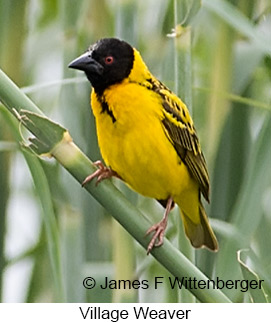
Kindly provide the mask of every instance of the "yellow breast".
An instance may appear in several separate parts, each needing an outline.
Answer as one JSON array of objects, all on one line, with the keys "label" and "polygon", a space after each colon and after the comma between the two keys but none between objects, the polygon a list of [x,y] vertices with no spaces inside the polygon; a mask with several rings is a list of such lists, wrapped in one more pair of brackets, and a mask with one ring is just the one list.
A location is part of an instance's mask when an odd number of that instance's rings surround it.
[{"label": "yellow breast", "polygon": [[119,174],[125,182],[138,192],[143,195],[158,199],[165,199],[171,196],[180,196],[182,191],[195,189],[195,184],[186,167],[181,161],[169,139],[168,139],[162,124],[163,113],[163,109],[160,98],[156,93],[137,84],[125,81],[120,84],[114,85],[104,91],[104,97],[116,121],[113,122],[112,117],[106,112],[102,112],[102,107],[94,91],[92,92],[91,101],[94,114],[96,119],[98,140],[102,156],[106,164]]}]

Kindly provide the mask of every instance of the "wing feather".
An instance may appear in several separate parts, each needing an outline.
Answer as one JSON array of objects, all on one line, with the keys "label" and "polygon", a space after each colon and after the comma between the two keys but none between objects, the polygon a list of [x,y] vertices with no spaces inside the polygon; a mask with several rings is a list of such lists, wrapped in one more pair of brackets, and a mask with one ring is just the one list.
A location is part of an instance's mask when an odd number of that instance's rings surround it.
[{"label": "wing feather", "polygon": [[209,202],[209,177],[205,159],[202,153],[198,138],[193,123],[186,106],[182,101],[161,82],[152,76],[151,78],[140,84],[158,94],[162,100],[161,102],[163,107],[163,117],[162,122],[166,135],[167,133],[168,138],[176,150],[181,159],[187,166],[191,174],[198,183],[200,190],[207,201]]},{"label": "wing feather", "polygon": [[159,94],[162,99],[163,111],[163,118],[162,123],[166,133],[170,141],[176,150],[181,159],[187,166],[191,174],[198,183],[200,190],[207,201],[209,202],[209,177],[205,159],[202,153],[198,138],[191,118],[188,110],[185,104],[162,83],[156,79],[153,78],[148,80],[144,85],[151,90]]},{"label": "wing feather", "polygon": [[194,127],[191,121],[182,119],[182,114],[177,110],[175,110],[165,102],[163,103],[164,111],[164,118],[162,121],[164,127],[169,138],[181,159],[187,166],[189,170],[192,175],[197,181],[199,185],[201,191],[206,200],[209,201],[209,177],[208,173],[205,159],[202,153],[197,135]]}]

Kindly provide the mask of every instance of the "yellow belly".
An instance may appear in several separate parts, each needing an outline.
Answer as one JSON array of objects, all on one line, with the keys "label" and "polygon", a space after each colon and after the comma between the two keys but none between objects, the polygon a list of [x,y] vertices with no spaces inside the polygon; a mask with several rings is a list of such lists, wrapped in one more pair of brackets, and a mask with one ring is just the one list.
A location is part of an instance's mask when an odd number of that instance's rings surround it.
[{"label": "yellow belly", "polygon": [[112,111],[117,121],[114,124],[111,117],[105,112],[101,113],[101,107],[94,93],[92,96],[92,106],[96,119],[98,140],[102,156],[107,165],[108,165],[121,176],[124,181],[128,184],[136,191],[143,195],[158,199],[165,199],[171,196],[179,200],[181,196],[190,191],[195,191],[196,185],[195,181],[191,177],[186,166],[182,163],[173,146],[167,137],[162,125],[162,107],[160,104],[159,97],[151,91],[147,91],[135,84],[128,83],[120,87],[116,84],[104,93],[106,100]]}]

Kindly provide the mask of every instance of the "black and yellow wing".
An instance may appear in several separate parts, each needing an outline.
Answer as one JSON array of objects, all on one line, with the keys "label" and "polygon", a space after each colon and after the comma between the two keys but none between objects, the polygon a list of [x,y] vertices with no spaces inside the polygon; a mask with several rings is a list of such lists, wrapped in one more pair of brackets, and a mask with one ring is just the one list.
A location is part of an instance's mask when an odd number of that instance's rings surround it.
[{"label": "black and yellow wing", "polygon": [[209,177],[205,159],[201,151],[201,149],[194,125],[187,108],[184,103],[165,86],[160,81],[154,79],[148,80],[152,85],[152,89],[162,97],[163,115],[162,123],[168,137],[182,161],[186,164],[191,174],[198,183],[200,190],[207,201],[209,202]]}]

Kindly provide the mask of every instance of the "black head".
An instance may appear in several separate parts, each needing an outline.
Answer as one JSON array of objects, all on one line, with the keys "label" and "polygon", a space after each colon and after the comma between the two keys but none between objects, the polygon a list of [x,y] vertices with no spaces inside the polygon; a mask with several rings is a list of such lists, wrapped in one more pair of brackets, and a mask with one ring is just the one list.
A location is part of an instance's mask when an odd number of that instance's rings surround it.
[{"label": "black head", "polygon": [[77,58],[69,64],[70,68],[78,69],[84,71],[87,77],[96,91],[96,92],[101,93],[109,86],[120,82],[128,76],[133,66],[134,57],[133,48],[127,43],[115,38],[105,38],[100,40],[90,47],[84,54]]}]

